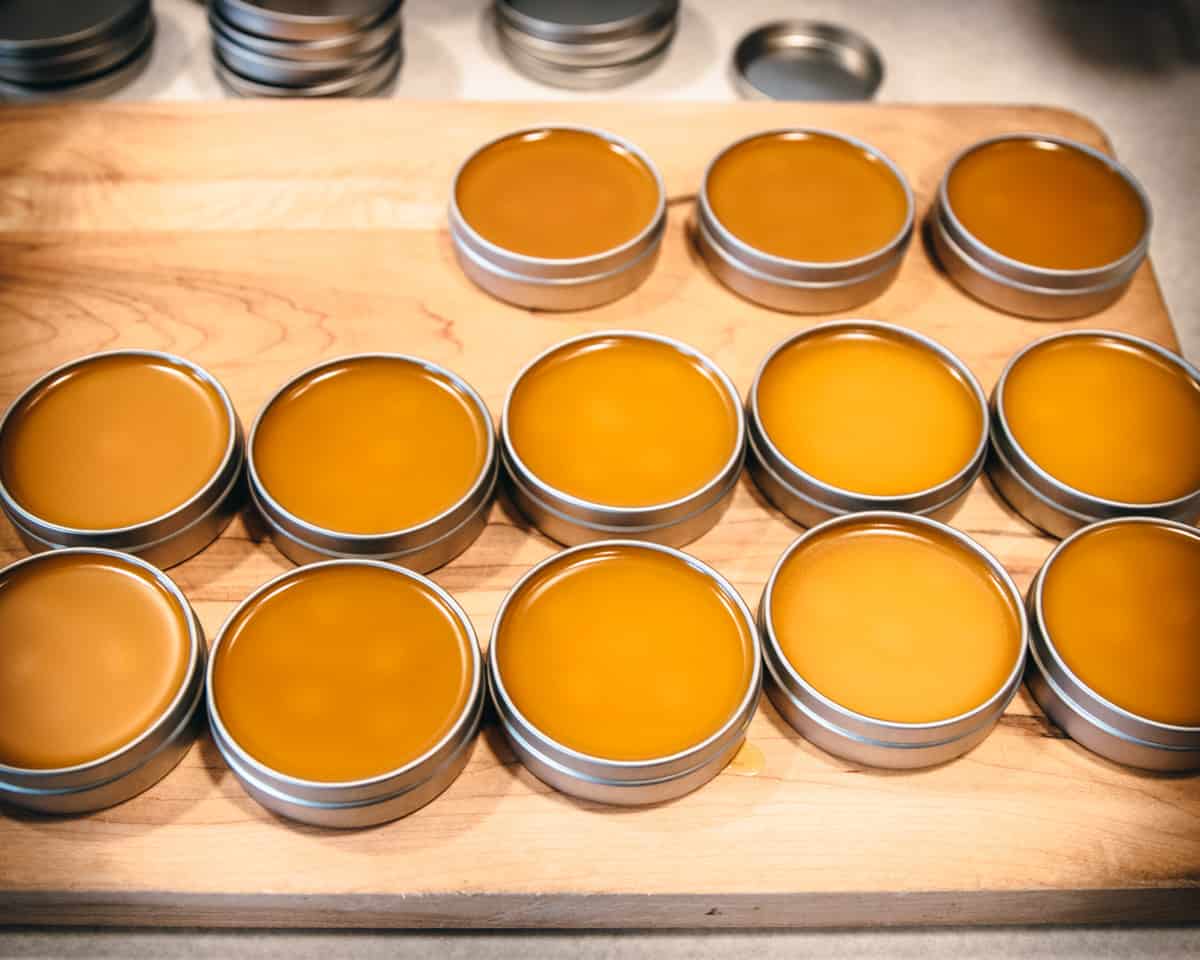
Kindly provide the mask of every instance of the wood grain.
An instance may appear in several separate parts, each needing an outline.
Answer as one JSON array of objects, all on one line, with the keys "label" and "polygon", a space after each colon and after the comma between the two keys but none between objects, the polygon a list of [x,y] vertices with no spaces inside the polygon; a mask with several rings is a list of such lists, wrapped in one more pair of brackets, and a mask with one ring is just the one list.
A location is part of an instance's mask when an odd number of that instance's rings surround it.
[{"label": "wood grain", "polygon": [[[576,333],[620,325],[670,333],[712,355],[743,391],[770,345],[819,319],[778,315],[742,302],[710,278],[686,240],[691,201],[707,160],[725,143],[758,129],[799,124],[844,130],[880,146],[908,173],[923,212],[947,160],[967,143],[999,132],[1036,129],[1104,146],[1103,134],[1081,116],[1042,108],[667,104],[423,104],[396,102],[61,107],[0,111],[0,403],[57,362],[117,346],[169,349],[202,363],[224,382],[246,424],[276,385],[317,359],[364,350],[403,350],[445,364],[471,381],[497,414],[508,382],[533,353]],[[749,735],[763,763],[738,763],[693,796],[660,808],[621,812],[578,803],[550,791],[519,767],[490,720],[463,775],[440,799],[406,820],[368,831],[336,834],[273,819],[245,795],[206,738],[162,784],[119,808],[72,820],[0,815],[0,922],[530,926],[755,925],[1176,920],[1200,918],[1200,781],[1123,771],[1061,738],[1022,691],[993,735],[969,756],[930,771],[900,774],[858,768],[820,753],[787,728],[764,700]],[[642,145],[660,166],[673,203],[662,259],[645,287],[611,306],[569,316],[527,312],[494,301],[471,286],[454,265],[443,213],[455,167],[477,144],[514,127],[551,120],[606,126]],[[1066,324],[1034,323],[992,312],[953,288],[918,241],[888,294],[856,313],[920,329],[959,353],[989,389],[1006,358],[1025,342]],[[482,539],[434,577],[461,601],[484,638],[507,586],[554,547],[497,508]],[[288,564],[239,521],[213,547],[172,572],[212,636],[233,604]],[[797,531],[743,483],[726,518],[690,550],[728,575],[753,606],[770,567]],[[1023,588],[1052,545],[1011,514],[981,482],[955,522],[1000,556]],[[1081,325],[1117,327],[1175,345],[1149,263],[1121,302]],[[0,561],[22,555],[8,527],[0,531]]]}]

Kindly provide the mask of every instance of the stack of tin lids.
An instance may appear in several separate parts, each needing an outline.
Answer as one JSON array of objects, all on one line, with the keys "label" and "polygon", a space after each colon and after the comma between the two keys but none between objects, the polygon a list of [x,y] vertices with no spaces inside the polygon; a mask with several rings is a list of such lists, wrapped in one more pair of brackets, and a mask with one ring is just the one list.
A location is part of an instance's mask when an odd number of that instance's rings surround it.
[{"label": "stack of tin lids", "polygon": [[598,89],[628,83],[650,72],[663,60],[675,33],[679,10],[679,0],[495,0],[495,18],[502,50],[517,69],[544,83],[575,89]]},{"label": "stack of tin lids", "polygon": [[210,8],[215,70],[223,85],[239,95],[255,97],[301,97],[370,96],[384,91],[394,80],[402,60],[400,13],[402,0],[212,0]]},{"label": "stack of tin lids", "polygon": [[15,100],[74,99],[101,97],[117,90],[135,78],[146,65],[153,44],[155,25],[149,0],[0,0],[0,98]]}]

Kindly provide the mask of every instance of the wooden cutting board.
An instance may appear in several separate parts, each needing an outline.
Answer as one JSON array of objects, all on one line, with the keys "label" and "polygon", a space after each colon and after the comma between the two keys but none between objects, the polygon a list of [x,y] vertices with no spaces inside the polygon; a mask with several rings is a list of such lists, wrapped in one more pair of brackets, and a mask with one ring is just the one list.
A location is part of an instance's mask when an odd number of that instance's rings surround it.
[{"label": "wooden cutting board", "polygon": [[[0,111],[0,404],[52,365],[96,350],[137,346],[175,351],[203,364],[226,384],[245,424],[284,379],[321,358],[368,350],[401,351],[433,359],[467,377],[497,414],[507,385],[528,357],[569,335],[620,325],[673,334],[713,356],[744,392],[761,357],[786,334],[823,319],[778,315],[741,301],[710,278],[684,232],[705,164],[727,142],[760,129],[799,124],[849,132],[880,146],[908,173],[923,214],[948,159],[966,144],[995,133],[1036,129],[1104,147],[1104,134],[1080,115],[1045,108],[669,104],[440,104],[377,102],[54,107]],[[1143,775],[1111,765],[1063,738],[1022,690],[991,737],[969,756],[917,774],[867,770],[827,756],[800,739],[763,700],[741,757],[711,784],[677,803],[629,812],[584,804],[550,791],[519,766],[490,718],[463,775],[442,797],[406,820],[360,832],[327,832],[274,819],[244,794],[208,739],[201,740],[177,770],[140,798],[93,816],[62,820],[0,813],[0,922],[353,926],[756,926],[992,922],[1175,921],[1200,918],[1200,778]],[[662,169],[672,206],[662,259],[645,287],[613,305],[579,314],[531,313],[498,303],[471,286],[454,264],[444,216],[451,178],[459,162],[485,139],[540,120],[599,125],[639,142]],[[989,390],[1006,359],[1022,344],[1065,325],[1009,318],[973,302],[949,283],[916,241],[892,290],[856,313],[927,332],[963,357]],[[497,508],[482,539],[434,578],[460,600],[485,639],[501,597],[522,572],[555,548]],[[743,481],[729,514],[690,550],[729,576],[753,607],[772,564],[798,532]],[[235,601],[289,565],[238,521],[213,547],[172,572],[212,636]],[[1052,545],[1000,505],[982,481],[955,522],[997,554],[1024,588]],[[1123,301],[1081,325],[1115,327],[1175,345],[1151,266],[1143,266]],[[0,561],[23,555],[6,524],[0,532]]]}]

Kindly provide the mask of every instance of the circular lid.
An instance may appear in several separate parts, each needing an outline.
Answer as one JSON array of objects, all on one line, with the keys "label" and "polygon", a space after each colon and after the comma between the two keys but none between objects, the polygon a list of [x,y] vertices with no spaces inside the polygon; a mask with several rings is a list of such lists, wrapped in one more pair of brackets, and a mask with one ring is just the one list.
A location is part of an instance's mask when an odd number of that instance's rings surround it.
[{"label": "circular lid", "polygon": [[59,55],[75,47],[95,44],[120,33],[126,22],[145,15],[149,10],[149,0],[57,0],[51,4],[43,0],[4,0],[0,5],[0,56],[19,57],[38,57]]},{"label": "circular lid", "polygon": [[871,99],[882,82],[884,69],[881,56],[872,44],[861,35],[837,25],[802,21],[782,21],[759,27],[744,36],[735,49],[734,64],[740,90],[745,97],[782,100],[845,101]]},{"label": "circular lid", "polygon": [[367,29],[398,8],[397,0],[214,0],[210,14],[224,19],[228,25],[256,36],[279,40],[311,41],[334,38]]},{"label": "circular lid", "polygon": [[521,32],[544,40],[563,43],[597,43],[638,36],[655,30],[676,17],[680,6],[677,0],[541,0],[497,0],[496,9],[499,18]]}]

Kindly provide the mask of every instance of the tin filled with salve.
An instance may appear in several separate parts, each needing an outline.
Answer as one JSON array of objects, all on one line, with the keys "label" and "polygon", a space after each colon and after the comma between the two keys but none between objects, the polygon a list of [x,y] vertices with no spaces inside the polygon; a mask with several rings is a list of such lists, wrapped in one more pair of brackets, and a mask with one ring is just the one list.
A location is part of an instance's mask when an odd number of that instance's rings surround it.
[{"label": "tin filled with salve", "polygon": [[470,619],[448,593],[420,574],[385,562],[338,559],[296,568],[262,585],[233,611],[214,642],[208,671],[207,704],[215,744],[245,790],[267,809],[293,820],[326,827],[364,827],[403,817],[434,799],[452,783],[468,761],[485,700],[482,660]]},{"label": "tin filled with salve", "polygon": [[163,568],[180,563],[215,540],[241,506],[244,451],[241,426],[226,391],[213,376],[188,360],[162,352],[125,350],[82,357],[50,371],[25,390],[0,419],[0,505],[27,548],[36,551],[60,547],[91,546],[131,552]]},{"label": "tin filled with salve", "polygon": [[1152,219],[1149,201],[1140,184],[1123,165],[1094,148],[1059,137],[1023,132],[982,141],[959,154],[951,163],[939,187],[930,226],[936,252],[948,274],[962,288],[981,301],[1006,312],[1038,319],[1066,319],[1098,312],[1118,300],[1147,254]]},{"label": "tin filled with salve", "polygon": [[79,814],[110,807],[148,789],[176,766],[191,745],[202,717],[205,646],[199,623],[179,588],[158,569],[130,554],[91,548],[72,548],[26,557],[0,570],[0,802],[52,814]]},{"label": "tin filled with salve", "polygon": [[663,61],[674,37],[679,10],[679,0],[500,0],[496,0],[494,17],[501,48],[515,68],[542,83],[572,89],[604,89],[629,83],[653,71]]},{"label": "tin filled with salve", "polygon": [[947,518],[957,508],[983,468],[988,448],[988,407],[982,388],[963,362],[935,341],[902,327],[864,320],[825,323],[799,333],[775,347],[760,367],[747,397],[748,469],[765,496],[789,518],[808,527],[836,515],[869,510],[895,510]]},{"label": "tin filled with salve", "polygon": [[430,362],[399,354],[362,354],[327,361],[302,372],[280,388],[261,410],[250,433],[247,458],[250,494],[277,548],[296,564],[341,557],[365,557],[386,560],[423,572],[442,565],[466,549],[484,529],[497,478],[496,446],[490,413],[479,394],[459,376]]},{"label": "tin filled with salve", "polygon": [[533,774],[557,790],[586,800],[621,805],[656,803],[680,797],[714,778],[740,747],[759,700],[762,662],[752,616],[735,589],[709,566],[672,548],[634,541],[614,540],[578,546],[545,559],[520,579],[503,601],[494,623],[488,654],[489,686],[502,726],[519,758]]},{"label": "tin filled with salve", "polygon": [[665,192],[660,175],[647,156],[633,144],[603,131],[583,127],[547,126],[513,132],[481,147],[465,161],[454,178],[449,213],[451,234],[458,262],[469,278],[493,296],[523,307],[551,310],[575,310],[598,306],[630,293],[647,278],[658,256],[666,222]]},{"label": "tin filled with salve", "polygon": [[768,580],[759,608],[768,695],[786,720],[819,748],[855,763],[898,769],[926,767],[956,758],[986,739],[1019,687],[1025,661],[1028,629],[1020,595],[1001,563],[971,539],[939,521],[904,513],[873,512],[834,518],[806,532],[785,551]]},{"label": "tin filled with salve", "polygon": [[510,495],[516,506],[545,534],[565,545],[615,537],[650,540],[678,547],[695,539],[714,526],[732,497],[744,460],[746,430],[742,408],[732,383],[713,361],[679,341],[646,332],[610,331],[584,335],[554,346],[530,362],[516,378],[507,396],[501,422],[501,457]]},{"label": "tin filled with salve", "polygon": [[698,202],[694,235],[699,249],[716,278],[743,297],[773,309],[803,313],[828,313],[849,309],[880,296],[894,280],[913,234],[914,204],[911,191],[900,169],[877,148],[846,135],[814,129],[783,129],[752,135],[726,148],[708,165]]},{"label": "tin filled with salve", "polygon": [[996,489],[1015,510],[1040,529],[1060,538],[1089,523],[1114,517],[1143,515],[1194,523],[1200,515],[1200,372],[1178,355],[1147,340],[1114,331],[1078,330],[1051,335],[1026,346],[1011,359],[993,390],[991,442],[987,471]]},{"label": "tin filled with salve", "polygon": [[1158,771],[1200,770],[1200,533],[1194,527],[1160,519],[1129,517],[1101,522],[1080,530],[1058,545],[1036,577],[1029,593],[1029,613],[1033,628],[1028,686],[1048,716],[1081,745],[1115,762]]}]

